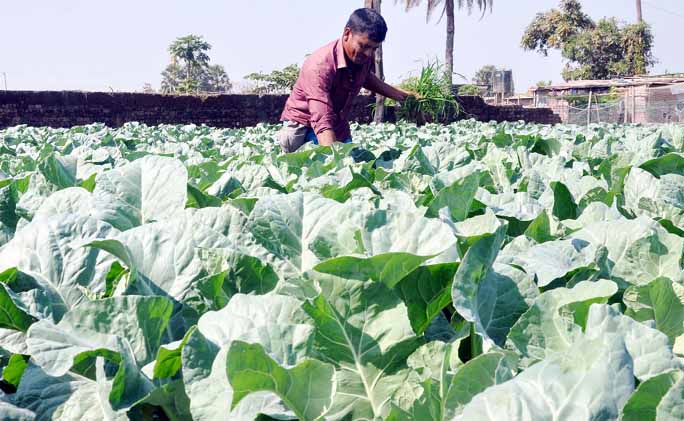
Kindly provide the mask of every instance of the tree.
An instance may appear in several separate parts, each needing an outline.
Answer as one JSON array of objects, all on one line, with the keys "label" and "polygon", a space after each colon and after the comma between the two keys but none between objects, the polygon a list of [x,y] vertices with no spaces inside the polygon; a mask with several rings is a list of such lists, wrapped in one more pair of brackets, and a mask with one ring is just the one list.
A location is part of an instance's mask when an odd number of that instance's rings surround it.
[{"label": "tree", "polygon": [[527,50],[535,50],[547,57],[549,49],[562,49],[564,44],[574,36],[583,31],[592,29],[596,26],[589,16],[583,13],[581,6],[578,0],[562,0],[560,6],[560,10],[554,9],[544,13],[538,13],[533,21],[527,28],[522,39],[522,47]]},{"label": "tree", "polygon": [[177,94],[194,92],[217,93],[228,93],[232,88],[232,84],[223,66],[219,65],[209,65],[201,68],[197,67],[193,69],[191,76],[188,83],[183,67],[171,62],[162,73],[161,92],[165,94]]},{"label": "tree", "polygon": [[223,66],[219,65],[210,65],[205,67],[199,78],[199,89],[201,92],[218,93],[228,93],[232,88],[232,84]]},{"label": "tree", "polygon": [[[375,51],[375,60],[374,73],[379,79],[384,80],[384,71],[383,54],[382,45]],[[379,123],[383,121],[385,109],[385,98],[379,95],[376,95],[376,101],[374,115],[374,122]],[[364,7],[372,9],[381,14],[381,0],[364,0]]]},{"label": "tree", "polygon": [[579,0],[561,0],[560,10],[554,9],[547,12],[538,14],[526,30],[521,41],[522,47],[527,50],[537,51],[546,56],[550,48],[560,50],[562,57],[567,61],[562,74],[565,80],[592,79],[606,79],[644,74],[655,62],[652,52],[653,38],[649,25],[642,23],[620,26],[615,18],[605,18],[595,22],[583,12]]},{"label": "tree", "polygon": [[189,79],[194,67],[202,67],[208,65],[209,59],[207,52],[211,49],[211,45],[202,38],[204,37],[193,35],[188,35],[188,36],[177,38],[169,47],[169,51],[173,57],[184,61],[186,68],[186,77]]},{"label": "tree", "polygon": [[473,82],[477,85],[486,86],[486,90],[485,95],[489,96],[493,95],[493,85],[494,73],[498,70],[496,66],[492,65],[485,65],[478,70],[475,74],[473,78]]},{"label": "tree", "polygon": [[161,92],[165,94],[170,94],[181,93],[181,85],[184,79],[183,74],[183,70],[180,66],[175,63],[170,63],[165,69],[162,73]]},{"label": "tree", "polygon": [[[426,20],[429,21],[436,11],[441,9],[440,18],[445,15],[447,19],[447,28],[445,58],[445,66],[447,74],[447,80],[451,86],[453,84],[454,64],[453,54],[454,48],[455,20],[455,11],[457,7],[460,11],[465,6],[470,14],[476,5],[482,12],[482,17],[486,13],[487,9],[492,10],[493,4],[493,0],[427,0],[427,11]],[[420,6],[423,2],[422,0],[395,0],[395,2],[400,2],[404,3],[407,11],[413,8]]]},{"label": "tree", "polygon": [[643,22],[623,27],[623,35],[622,39],[624,50],[626,54],[626,61],[630,66],[630,71],[634,74],[648,74],[648,68],[654,65],[657,61],[653,55],[652,51],[654,38],[649,25]]},{"label": "tree", "polygon": [[209,65],[210,59],[208,53],[212,46],[201,37],[194,35],[177,38],[168,48],[171,55],[171,62],[162,73],[161,91],[166,94],[199,92],[216,93],[226,93],[232,89],[232,85],[223,65]]},{"label": "tree", "polygon": [[245,76],[245,79],[249,80],[255,83],[255,87],[251,90],[254,94],[287,94],[292,90],[298,78],[300,71],[298,64],[292,64],[280,70],[275,70],[267,74],[262,72],[252,73]]}]

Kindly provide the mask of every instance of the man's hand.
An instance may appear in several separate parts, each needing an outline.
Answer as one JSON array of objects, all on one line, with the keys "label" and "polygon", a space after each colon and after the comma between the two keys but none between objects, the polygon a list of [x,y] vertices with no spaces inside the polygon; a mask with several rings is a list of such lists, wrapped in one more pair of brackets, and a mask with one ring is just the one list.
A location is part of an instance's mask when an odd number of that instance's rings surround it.
[{"label": "man's hand", "polygon": [[422,96],[418,93],[413,91],[407,90],[402,90],[403,94],[403,98],[399,101],[403,102],[410,98],[411,97],[418,100],[422,99]]},{"label": "man's hand", "polygon": [[412,98],[416,100],[419,100],[423,98],[418,92],[410,91],[406,91],[402,89],[396,89],[401,92],[401,97],[396,100],[400,102],[405,102],[409,99]]},{"label": "man's hand", "polygon": [[411,93],[407,91],[400,90],[398,87],[397,89],[399,92],[399,96],[396,98],[394,99],[397,100],[399,102],[403,102],[407,100],[411,95]]},{"label": "man's hand", "polygon": [[333,130],[326,130],[317,135],[317,137],[319,145],[324,146],[331,146],[335,143],[336,139],[336,138],[335,134]]}]

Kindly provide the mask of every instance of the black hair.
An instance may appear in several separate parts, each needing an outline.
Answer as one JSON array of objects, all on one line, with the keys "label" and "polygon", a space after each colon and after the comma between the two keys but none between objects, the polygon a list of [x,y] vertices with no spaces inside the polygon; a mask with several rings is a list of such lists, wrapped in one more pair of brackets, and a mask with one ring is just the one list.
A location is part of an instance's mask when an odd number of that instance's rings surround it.
[{"label": "black hair", "polygon": [[362,8],[354,11],[347,22],[346,27],[350,28],[353,33],[366,33],[370,39],[376,42],[383,42],[385,39],[387,31],[387,25],[383,17],[375,10],[368,8]]}]

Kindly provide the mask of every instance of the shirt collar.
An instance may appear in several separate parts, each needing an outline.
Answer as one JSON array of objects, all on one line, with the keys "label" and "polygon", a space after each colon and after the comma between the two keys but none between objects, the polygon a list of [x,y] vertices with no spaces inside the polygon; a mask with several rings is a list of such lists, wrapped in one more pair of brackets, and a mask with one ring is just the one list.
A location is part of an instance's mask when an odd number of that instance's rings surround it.
[{"label": "shirt collar", "polygon": [[342,38],[340,38],[337,42],[336,46],[337,54],[337,69],[341,69],[346,68],[348,67],[345,55],[344,53],[343,42]]}]

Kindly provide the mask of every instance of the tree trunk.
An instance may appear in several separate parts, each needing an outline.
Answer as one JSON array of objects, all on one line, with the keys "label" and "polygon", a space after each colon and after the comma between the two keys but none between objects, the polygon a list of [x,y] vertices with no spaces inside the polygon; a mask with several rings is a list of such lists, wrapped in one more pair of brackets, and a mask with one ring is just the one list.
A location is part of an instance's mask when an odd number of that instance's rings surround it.
[{"label": "tree trunk", "polygon": [[454,46],[455,24],[455,15],[454,0],[446,0],[445,9],[447,21],[447,34],[446,41],[445,62],[446,80],[451,91],[453,89],[454,55]]},{"label": "tree trunk", "polygon": [[[380,79],[384,81],[384,76],[383,53],[382,46],[380,46],[375,53],[375,59],[374,74]],[[376,95],[376,100],[374,118],[374,122],[381,123],[384,119],[385,108],[384,104],[385,100],[384,96]],[[373,9],[381,14],[381,0],[364,0],[365,7]]]},{"label": "tree trunk", "polygon": [[642,8],[642,4],[641,0],[636,0],[637,14],[637,21],[638,23],[642,23],[643,21]]},{"label": "tree trunk", "polygon": [[[376,105],[374,118],[374,122],[378,123],[382,123],[384,119],[385,107],[385,97],[376,94]],[[378,78],[384,81],[385,77],[384,76],[383,53],[382,46],[380,46],[375,54],[375,73]],[[377,0],[378,3],[382,0]]]}]

